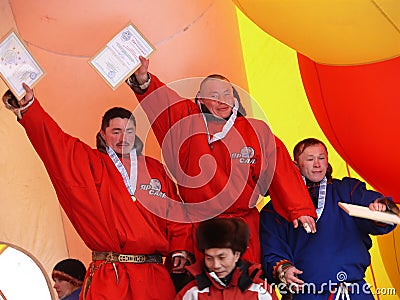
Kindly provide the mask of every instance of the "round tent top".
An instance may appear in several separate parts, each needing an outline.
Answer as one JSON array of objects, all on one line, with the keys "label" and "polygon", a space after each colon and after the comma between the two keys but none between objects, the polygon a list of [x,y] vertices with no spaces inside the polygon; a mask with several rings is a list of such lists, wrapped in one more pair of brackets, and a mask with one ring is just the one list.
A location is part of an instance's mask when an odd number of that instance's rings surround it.
[{"label": "round tent top", "polygon": [[355,65],[381,61],[399,56],[400,52],[400,2],[396,0],[385,1],[381,0],[361,1],[352,0],[332,1],[295,1],[285,0],[275,1],[233,0],[237,7],[264,31],[298,52],[321,64],[340,65]]}]

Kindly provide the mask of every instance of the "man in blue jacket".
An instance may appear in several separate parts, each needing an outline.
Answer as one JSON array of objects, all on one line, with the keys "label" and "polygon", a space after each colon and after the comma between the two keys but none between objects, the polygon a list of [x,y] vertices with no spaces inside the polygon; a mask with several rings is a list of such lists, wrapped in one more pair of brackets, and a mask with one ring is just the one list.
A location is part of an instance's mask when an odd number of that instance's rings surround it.
[{"label": "man in blue jacket", "polygon": [[[384,234],[393,230],[396,226],[350,216],[338,206],[338,202],[350,203],[355,205],[368,206],[371,211],[384,211],[388,209],[398,210],[397,206],[389,199],[383,197],[380,193],[366,189],[366,184],[354,178],[333,179],[331,175],[332,169],[328,161],[327,147],[318,139],[308,138],[297,144],[294,150],[294,160],[300,171],[306,184],[316,209],[318,231],[314,234],[308,234],[303,230],[295,228],[289,223],[276,213],[271,203],[266,204],[261,213],[261,229],[262,263],[269,280],[286,288],[281,291],[287,299],[340,299],[374,299],[368,285],[364,280],[365,272],[371,261],[369,251],[372,245],[370,234],[375,235]],[[307,228],[307,223],[302,225]]]}]

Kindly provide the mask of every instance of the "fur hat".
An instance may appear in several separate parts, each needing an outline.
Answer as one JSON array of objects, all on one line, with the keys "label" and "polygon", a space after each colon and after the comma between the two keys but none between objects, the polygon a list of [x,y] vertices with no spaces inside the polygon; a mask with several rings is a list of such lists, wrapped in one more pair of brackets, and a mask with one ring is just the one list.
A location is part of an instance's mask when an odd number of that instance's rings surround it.
[{"label": "fur hat", "polygon": [[56,264],[53,270],[52,275],[53,280],[56,278],[67,281],[71,283],[76,286],[82,286],[83,282],[86,272],[86,268],[82,262],[76,259],[69,259],[71,258],[60,261]]},{"label": "fur hat", "polygon": [[249,239],[249,230],[247,224],[243,220],[234,218],[215,218],[200,223],[196,231],[196,241],[199,251],[203,252],[207,249],[214,248],[229,248],[235,251],[239,251],[242,255],[247,248]]}]

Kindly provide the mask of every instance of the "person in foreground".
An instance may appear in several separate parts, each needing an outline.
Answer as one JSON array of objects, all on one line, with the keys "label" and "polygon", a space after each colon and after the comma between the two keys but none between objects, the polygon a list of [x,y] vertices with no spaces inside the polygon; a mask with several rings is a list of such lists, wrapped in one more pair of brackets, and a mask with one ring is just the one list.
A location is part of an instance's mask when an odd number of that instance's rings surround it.
[{"label": "person in foreground", "polygon": [[261,231],[262,263],[268,279],[283,287],[282,292],[284,299],[349,299],[374,299],[368,286],[364,279],[365,272],[371,261],[369,251],[372,245],[370,234],[377,235],[388,233],[394,229],[394,225],[381,223],[366,219],[351,217],[337,205],[341,202],[370,207],[370,211],[385,211],[389,208],[394,210],[398,207],[389,199],[384,197],[378,192],[366,189],[366,185],[361,180],[346,177],[341,180],[332,178],[332,169],[329,163],[327,148],[321,141],[310,137],[298,143],[294,149],[294,160],[300,171],[308,188],[316,209],[318,232],[312,235],[307,235],[301,230],[292,228],[289,223],[277,214],[272,204],[268,203],[261,211]]},{"label": "person in foreground", "polygon": [[261,265],[252,263],[240,258],[248,246],[249,234],[249,228],[243,220],[235,218],[215,218],[199,223],[196,232],[196,243],[198,250],[204,254],[203,260],[186,267],[194,279],[185,286],[176,296],[175,300],[228,299],[232,300],[243,299],[255,299],[264,300],[277,299],[274,292],[262,277]]},{"label": "person in foreground", "polygon": [[[164,160],[177,182],[182,199],[194,207],[191,220],[195,223],[214,217],[235,217],[243,219],[249,227],[250,233],[249,247],[243,257],[251,261],[260,262],[261,256],[259,237],[259,213],[256,204],[260,197],[269,194],[276,207],[278,212],[297,227],[299,222],[309,224],[312,232],[316,231],[314,219],[316,215],[310,198],[284,144],[274,135],[269,127],[264,121],[247,117],[237,91],[226,77],[216,74],[208,76],[201,82],[195,101],[184,98],[163,83],[154,75],[148,73],[149,61],[140,56],[142,65],[127,81],[148,117],[158,141],[163,149]],[[197,253],[196,258],[201,259],[201,255]]]},{"label": "person in foreground", "polygon": [[60,300],[78,300],[82,289],[82,286],[86,271],[86,269],[84,265],[81,261],[76,259],[69,258],[61,261],[56,264],[53,269],[52,274],[52,278],[54,282],[53,286],[56,291],[58,296]]},{"label": "person in foreground", "polygon": [[[78,139],[65,133],[44,110],[30,87],[23,83],[26,94],[22,101],[17,101],[9,91],[2,97],[6,107],[16,114],[20,123],[24,128],[30,141],[43,162],[57,194],[60,203],[79,235],[92,252],[92,261],[87,271],[81,299],[113,299],[126,300],[173,299],[176,293],[172,280],[166,267],[163,263],[163,257],[172,258],[172,272],[183,272],[193,246],[191,240],[191,225],[168,221],[168,203],[179,201],[176,191],[176,187],[165,172],[162,164],[152,158],[142,155],[142,143],[136,135],[136,121],[128,110],[121,108],[113,108],[107,111],[103,117],[100,131],[97,136],[97,149],[93,149]],[[149,204],[161,214],[157,215],[146,208]],[[168,202],[167,198],[174,200]]]}]

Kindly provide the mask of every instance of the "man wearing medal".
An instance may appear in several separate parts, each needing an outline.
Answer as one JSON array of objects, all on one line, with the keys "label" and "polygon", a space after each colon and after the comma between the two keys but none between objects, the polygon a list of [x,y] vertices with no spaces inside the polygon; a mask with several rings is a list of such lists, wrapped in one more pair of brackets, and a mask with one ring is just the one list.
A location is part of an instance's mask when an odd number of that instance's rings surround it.
[{"label": "man wearing medal", "polygon": [[[136,135],[136,123],[131,113],[124,108],[113,108],[107,111],[103,117],[100,131],[97,137],[97,149],[93,149],[78,139],[65,133],[43,109],[29,86],[23,84],[27,95],[18,102],[9,91],[2,97],[6,107],[16,114],[20,123],[24,128],[33,146],[43,162],[55,189],[59,201],[74,227],[84,242],[92,251],[92,261],[86,273],[81,299],[117,299],[124,300],[173,299],[176,292],[169,273],[164,263],[164,257],[171,261],[171,272],[175,273],[184,272],[184,266],[189,263],[193,246],[191,239],[191,225],[169,221],[169,202],[180,202],[176,192],[175,185],[169,178],[160,162],[142,154],[142,143]],[[148,204],[157,209],[157,215],[148,209]]]},{"label": "man wearing medal", "polygon": [[[245,221],[250,231],[249,246],[243,255],[244,259],[254,262],[260,262],[261,255],[259,237],[259,212],[256,205],[259,198],[268,194],[281,214],[296,227],[301,223],[308,223],[312,232],[316,231],[314,219],[315,215],[311,200],[284,144],[274,135],[269,127],[264,121],[247,117],[238,92],[226,77],[216,74],[210,75],[202,80],[195,101],[182,96],[174,89],[160,81],[155,75],[148,73],[149,60],[140,56],[141,66],[126,82],[135,93],[136,97],[147,116],[158,141],[161,146],[165,163],[177,182],[180,195],[187,205],[190,217],[196,227],[199,222],[215,217],[236,217]],[[197,259],[201,259],[201,253],[196,252]],[[188,81],[184,84],[190,86]]]},{"label": "man wearing medal", "polygon": [[383,197],[380,193],[366,189],[365,183],[353,178],[346,177],[341,180],[332,178],[332,168],[328,161],[328,154],[326,146],[320,140],[309,138],[298,143],[294,149],[294,161],[299,168],[314,204],[317,215],[317,223],[318,231],[312,235],[308,235],[302,230],[292,228],[289,223],[276,213],[272,203],[267,204],[261,212],[261,230],[262,264],[269,281],[287,287],[282,290],[283,299],[294,299],[298,300],[307,299],[374,299],[368,285],[364,280],[365,272],[371,261],[369,251],[372,245],[370,234],[375,235],[385,234],[393,230],[396,226],[350,216],[338,206],[338,202],[349,203],[368,207],[373,211],[385,211],[395,206],[391,200]]}]

